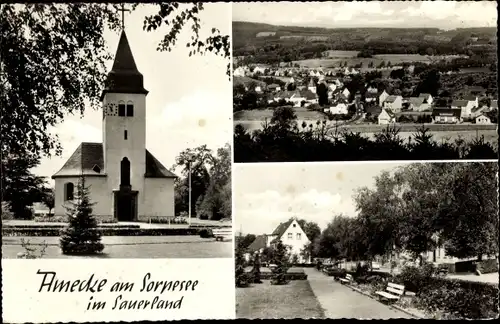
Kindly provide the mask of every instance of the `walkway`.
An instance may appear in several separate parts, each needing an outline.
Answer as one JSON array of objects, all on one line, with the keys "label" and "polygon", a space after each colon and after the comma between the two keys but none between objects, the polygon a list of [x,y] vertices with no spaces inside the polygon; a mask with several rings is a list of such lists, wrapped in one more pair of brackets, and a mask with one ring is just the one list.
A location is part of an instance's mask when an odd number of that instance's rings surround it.
[{"label": "walkway", "polygon": [[327,276],[313,268],[303,268],[308,276],[308,280],[313,291],[324,310],[326,318],[346,318],[369,319],[380,319],[403,318],[410,319],[411,317],[405,313],[397,311],[383,304],[376,300],[372,299],[334,281],[332,277]]}]

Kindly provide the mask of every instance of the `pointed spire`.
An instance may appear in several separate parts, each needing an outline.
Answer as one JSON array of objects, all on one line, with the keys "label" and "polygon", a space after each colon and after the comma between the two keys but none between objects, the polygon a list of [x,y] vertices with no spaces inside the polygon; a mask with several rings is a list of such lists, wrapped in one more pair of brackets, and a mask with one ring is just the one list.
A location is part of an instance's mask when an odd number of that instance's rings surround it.
[{"label": "pointed spire", "polygon": [[100,99],[103,100],[105,94],[109,92],[118,93],[132,93],[147,94],[148,92],[143,85],[143,76],[138,70],[124,30],[122,30],[112,69],[108,74],[105,84],[105,88]]},{"label": "pointed spire", "polygon": [[112,71],[125,70],[139,73],[136,66],[126,35],[124,30],[122,30],[114,62],[112,69]]}]

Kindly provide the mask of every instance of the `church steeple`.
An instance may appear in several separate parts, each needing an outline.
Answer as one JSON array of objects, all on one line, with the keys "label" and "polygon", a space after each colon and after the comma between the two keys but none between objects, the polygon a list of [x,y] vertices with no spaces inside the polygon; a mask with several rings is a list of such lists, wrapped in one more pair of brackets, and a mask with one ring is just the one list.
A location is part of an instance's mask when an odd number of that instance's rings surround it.
[{"label": "church steeple", "polygon": [[148,91],[143,87],[143,75],[138,70],[124,30],[122,30],[114,62],[112,69],[109,73],[105,82],[105,87],[100,98],[103,100],[105,93],[126,93],[143,94],[147,95]]}]

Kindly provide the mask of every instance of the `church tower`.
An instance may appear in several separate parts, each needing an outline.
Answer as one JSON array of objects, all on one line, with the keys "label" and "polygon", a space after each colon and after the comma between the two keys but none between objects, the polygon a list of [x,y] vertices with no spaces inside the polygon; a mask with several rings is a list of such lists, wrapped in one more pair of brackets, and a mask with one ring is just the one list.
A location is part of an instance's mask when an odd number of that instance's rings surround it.
[{"label": "church tower", "polygon": [[122,30],[112,70],[109,72],[101,98],[103,106],[103,148],[104,172],[108,177],[108,190],[115,192],[115,210],[118,199],[116,192],[131,192],[135,195],[134,204],[131,208],[136,210],[132,213],[136,215],[142,211],[137,210],[144,198],[144,177],[146,173],[146,97],[148,92],[143,85],[143,76],[137,69],[125,32]]}]

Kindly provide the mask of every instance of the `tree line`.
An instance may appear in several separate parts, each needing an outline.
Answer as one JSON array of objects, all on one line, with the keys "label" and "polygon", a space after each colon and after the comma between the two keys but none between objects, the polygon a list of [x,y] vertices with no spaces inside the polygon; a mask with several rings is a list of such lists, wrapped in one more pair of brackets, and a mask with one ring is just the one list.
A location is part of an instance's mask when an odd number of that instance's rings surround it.
[{"label": "tree line", "polygon": [[237,124],[234,129],[234,159],[235,163],[254,162],[295,162],[318,161],[397,160],[488,159],[497,159],[497,147],[484,140],[483,136],[469,141],[459,138],[454,141],[436,141],[423,124],[407,141],[399,135],[400,129],[395,126],[390,126],[375,134],[373,139],[368,138],[359,133],[327,125],[326,120],[318,121],[314,124],[298,126],[297,116],[291,107],[280,107],[274,110],[271,120],[263,122],[262,129],[249,132],[241,124]]},{"label": "tree line", "polygon": [[323,231],[315,243],[314,254],[319,257],[354,260],[372,260],[377,256],[384,256],[404,252],[410,253],[412,259],[418,259],[422,262],[422,253],[432,251],[439,247],[444,248],[447,255],[459,258],[476,258],[480,261],[484,255],[494,256],[498,254],[498,227],[497,180],[498,166],[494,163],[414,163],[399,168],[393,172],[383,172],[375,178],[375,186],[359,188],[354,197],[358,216],[353,218],[337,214]]}]

